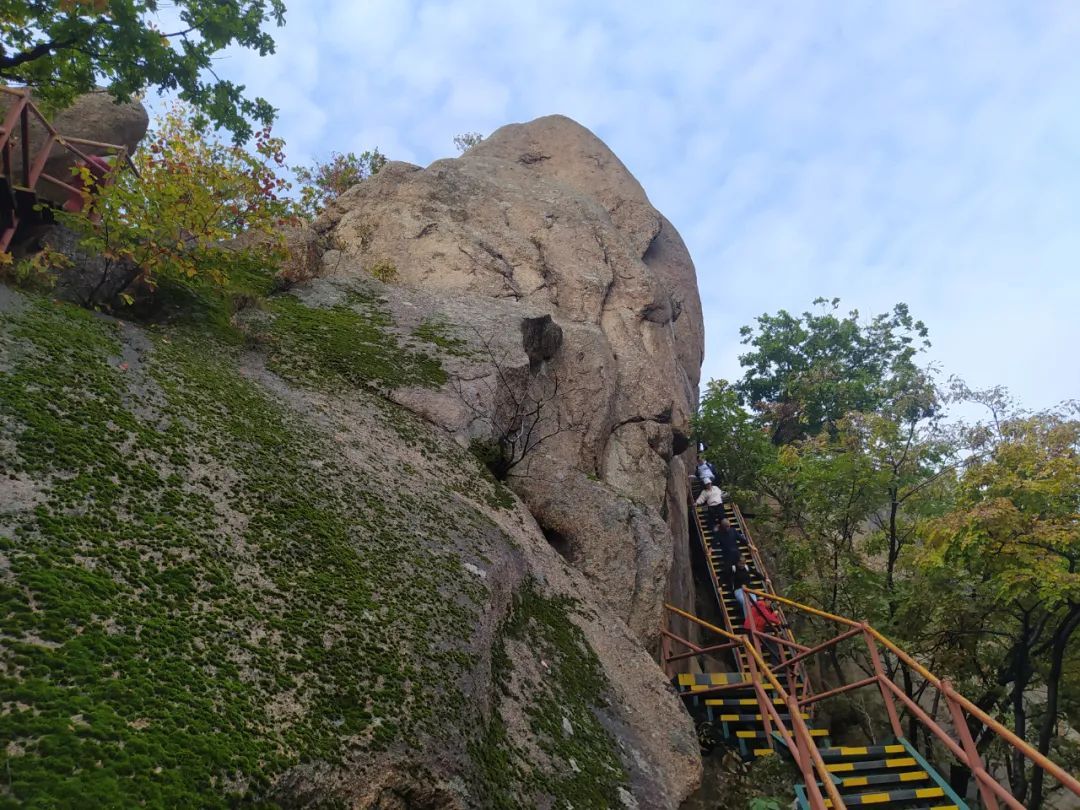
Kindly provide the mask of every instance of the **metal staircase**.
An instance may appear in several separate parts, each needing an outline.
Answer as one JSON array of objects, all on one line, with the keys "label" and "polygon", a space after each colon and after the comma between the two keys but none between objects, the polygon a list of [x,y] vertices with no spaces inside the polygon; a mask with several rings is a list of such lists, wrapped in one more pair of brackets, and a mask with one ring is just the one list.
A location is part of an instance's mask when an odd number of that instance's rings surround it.
[{"label": "metal staircase", "polygon": [[[20,228],[53,223],[52,208],[39,199],[38,184],[44,182],[61,191],[69,200],[66,210],[81,210],[84,197],[83,183],[75,179],[75,184],[50,175],[44,171],[50,158],[67,151],[76,165],[89,168],[96,184],[107,182],[110,171],[124,167],[134,169],[125,147],[61,135],[33,103],[29,89],[0,86],[0,94],[9,97],[9,106],[0,124],[0,253],[7,251]],[[45,132],[43,141],[36,150],[31,149],[31,121]],[[92,151],[112,156],[114,163],[109,164]]]},{"label": "metal staircase", "polygon": [[[749,571],[754,594],[770,601],[785,623],[776,636],[743,629],[743,616],[706,518],[706,510],[691,505],[690,529],[705,558],[717,613],[724,627],[719,627],[674,606],[666,605],[666,617],[678,616],[723,639],[721,643],[703,647],[662,628],[661,661],[698,726],[705,749],[720,743],[748,760],[775,754],[790,757],[802,776],[794,786],[799,808],[810,809],[857,807],[962,810],[975,807],[1025,809],[985,766],[969,733],[969,718],[988,728],[1080,798],[1080,782],[957,693],[869,625],[802,605],[777,594],[739,508],[725,500],[726,519],[738,531],[741,556]],[[813,713],[818,703],[840,693],[876,686],[891,728],[880,745],[832,747],[827,729],[815,727]],[[871,663],[875,675],[822,692],[813,693],[805,661],[847,640],[864,641],[866,661]],[[971,770],[978,799],[958,796],[940,772],[903,735],[899,712],[907,710],[957,759]],[[951,728],[945,727],[894,683],[883,668],[880,646],[897,662],[935,688],[951,718]],[[837,636],[812,648],[798,643],[787,624],[782,607],[832,622],[844,628]],[[677,665],[692,659],[700,671],[674,673]]]}]

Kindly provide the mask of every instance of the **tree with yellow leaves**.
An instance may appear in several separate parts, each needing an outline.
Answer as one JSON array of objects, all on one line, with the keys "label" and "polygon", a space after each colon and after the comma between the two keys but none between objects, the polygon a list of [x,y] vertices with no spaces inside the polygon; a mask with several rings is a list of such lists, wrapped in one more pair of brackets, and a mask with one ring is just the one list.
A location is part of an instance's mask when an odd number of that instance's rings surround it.
[{"label": "tree with yellow leaves", "polygon": [[[1046,692],[1035,741],[1040,753],[1048,753],[1058,730],[1063,669],[1080,624],[1080,421],[1075,404],[1039,414],[1003,416],[1001,390],[975,396],[993,406],[993,423],[972,429],[973,453],[958,479],[954,503],[948,512],[929,523],[922,563],[923,572],[934,582],[947,584],[946,594],[927,606],[944,639],[957,648],[957,658],[970,667],[985,666],[994,678],[987,702],[1011,714],[1014,731],[1024,739],[1032,735],[1027,718],[1037,695]],[[1013,794],[1029,808],[1040,808],[1044,800],[1043,771],[1037,768],[1029,776],[1023,757],[1017,753],[1005,761]],[[960,619],[978,615],[979,622],[965,622]]]}]

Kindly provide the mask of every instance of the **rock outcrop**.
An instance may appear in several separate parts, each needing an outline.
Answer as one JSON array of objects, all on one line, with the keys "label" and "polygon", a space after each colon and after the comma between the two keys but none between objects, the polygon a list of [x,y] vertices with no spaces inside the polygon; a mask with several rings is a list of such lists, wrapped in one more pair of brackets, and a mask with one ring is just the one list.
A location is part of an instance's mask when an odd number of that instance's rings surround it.
[{"label": "rock outcrop", "polygon": [[[701,357],[701,316],[692,263],[675,231],[606,146],[571,120],[554,117],[503,129],[462,157],[421,168],[396,162],[342,196],[309,231],[294,234],[292,275],[245,270],[242,291],[174,290],[151,330],[0,285],[0,584],[8,610],[0,619],[0,688],[17,697],[0,714],[9,765],[4,795],[27,804],[347,806],[356,808],[677,807],[700,782],[701,760],[692,721],[651,656],[665,599],[693,606],[685,529],[688,437]],[[479,461],[504,463],[508,490]]]},{"label": "rock outcrop", "polygon": [[[493,440],[492,414],[506,410],[506,400],[545,400],[529,393],[539,380],[558,393],[546,397],[544,418],[536,433],[546,437],[508,477],[553,543],[587,576],[648,647],[656,641],[665,596],[690,607],[688,561],[674,550],[685,545],[686,464],[690,418],[695,408],[703,342],[702,318],[693,264],[674,227],[651,204],[632,174],[595,135],[566,117],[552,116],[502,128],[459,158],[437,161],[425,169],[396,162],[338,198],[314,225],[330,246],[323,267],[330,276],[394,269],[395,314],[407,318],[434,295],[446,305],[429,315],[446,320],[469,355],[449,371],[458,384],[453,392],[398,392],[401,401],[467,440]],[[560,340],[534,340],[535,319],[547,319],[560,330]],[[513,414],[496,422],[496,427],[513,422]]]},{"label": "rock outcrop", "polygon": [[[394,319],[379,295],[394,288],[354,279],[299,287],[246,311],[247,349],[221,312],[224,302],[203,299],[175,323],[160,323],[151,331],[39,296],[0,290],[0,578],[6,608],[0,619],[0,687],[11,699],[0,716],[8,763],[4,795],[17,805],[347,807],[357,808],[674,807],[698,785],[701,765],[693,725],[659,669],[591,583],[553,549],[525,508],[445,432],[386,399],[387,391],[438,390],[447,380],[439,357],[459,349],[435,330],[418,330]],[[554,331],[538,326],[540,354],[554,346]]]}]

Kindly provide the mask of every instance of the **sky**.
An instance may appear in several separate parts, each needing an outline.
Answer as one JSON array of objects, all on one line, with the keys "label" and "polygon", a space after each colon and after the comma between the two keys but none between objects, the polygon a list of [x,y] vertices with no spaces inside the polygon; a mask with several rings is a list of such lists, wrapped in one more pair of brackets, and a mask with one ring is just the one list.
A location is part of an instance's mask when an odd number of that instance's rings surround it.
[{"label": "sky", "polygon": [[277,131],[287,139],[293,163],[377,147],[390,157],[424,165],[455,153],[452,136],[555,113],[569,115],[598,134],[638,178],[652,201],[680,230],[695,262],[705,315],[706,351],[703,379],[740,377],[738,328],[764,312],[804,311],[817,296],[834,297],[868,317],[904,300],[930,328],[929,360],[975,387],[1006,384],[1026,407],[1043,408],[1080,394],[1080,4],[1071,1],[915,0],[750,2],[526,0],[286,0],[289,10],[272,57],[231,51],[218,62],[218,74],[242,82],[281,109]]}]

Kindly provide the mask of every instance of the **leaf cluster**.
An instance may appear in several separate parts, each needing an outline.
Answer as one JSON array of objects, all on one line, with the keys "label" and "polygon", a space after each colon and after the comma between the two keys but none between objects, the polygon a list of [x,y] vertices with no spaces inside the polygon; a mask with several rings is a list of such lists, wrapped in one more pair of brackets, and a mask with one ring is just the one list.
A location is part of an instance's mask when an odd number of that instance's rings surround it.
[{"label": "leaf cluster", "polygon": [[87,168],[82,168],[86,215],[58,214],[67,225],[81,234],[83,249],[106,260],[105,273],[127,273],[122,295],[141,287],[153,290],[160,278],[196,283],[223,284],[232,268],[247,264],[274,266],[285,255],[282,227],[295,219],[294,203],[285,196],[289,186],[279,172],[284,163],[283,142],[266,128],[257,132],[252,149],[223,143],[199,123],[197,114],[189,107],[178,103],[162,118],[135,159],[138,174],[114,171],[111,183],[95,186]]},{"label": "leaf cluster", "polygon": [[483,141],[483,135],[478,132],[466,132],[454,136],[453,140],[455,147],[460,153],[464,153],[469,149]]},{"label": "leaf cluster", "polygon": [[162,8],[156,0],[0,0],[0,80],[32,87],[36,97],[50,110],[65,107],[77,96],[104,82],[116,100],[126,101],[152,86],[175,94],[219,127],[231,131],[238,142],[245,142],[254,132],[250,119],[264,126],[271,124],[276,110],[263,98],[246,98],[243,86],[217,76],[212,66],[218,53],[236,45],[264,56],[274,52],[274,39],[264,28],[266,23],[284,24],[285,7],[282,0],[176,0],[168,9],[178,22],[168,29],[162,27],[158,15]]},{"label": "leaf cluster", "polygon": [[365,151],[358,156],[352,152],[344,153],[333,152],[327,161],[316,161],[311,166],[294,168],[294,173],[301,186],[301,205],[309,216],[315,217],[332,201],[360,182],[376,174],[384,167],[388,160],[377,148]]},{"label": "leaf cluster", "polygon": [[784,443],[800,437],[816,435],[852,411],[870,412],[887,407],[918,407],[916,402],[904,402],[910,389],[922,387],[926,373],[914,362],[918,352],[930,346],[925,325],[912,317],[906,304],[898,303],[891,312],[882,313],[863,324],[856,309],[843,316],[838,313],[839,299],[815,299],[820,311],[794,316],[783,310],[774,315],[758,316],[756,326],[741,327],[742,343],[752,348],[738,359],[747,372],[736,387],[742,401],[763,414],[773,430],[774,442]]}]

